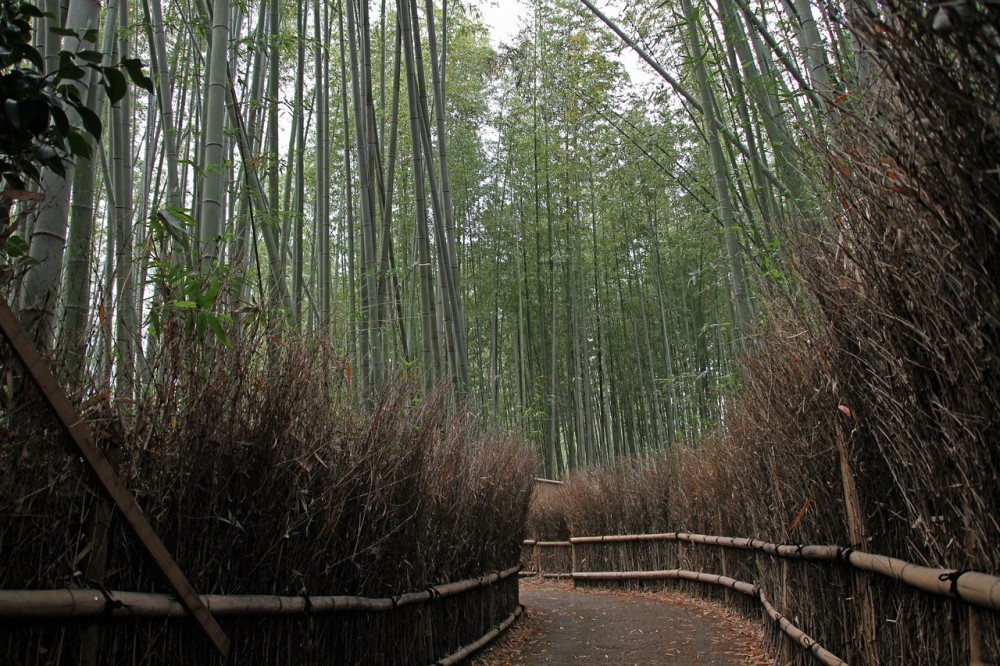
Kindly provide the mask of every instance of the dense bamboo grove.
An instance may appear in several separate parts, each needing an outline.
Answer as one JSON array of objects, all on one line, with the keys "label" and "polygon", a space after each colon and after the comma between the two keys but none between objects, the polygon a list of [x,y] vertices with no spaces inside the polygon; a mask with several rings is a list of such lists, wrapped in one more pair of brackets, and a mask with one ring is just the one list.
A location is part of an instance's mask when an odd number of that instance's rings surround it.
[{"label": "dense bamboo grove", "polygon": [[[492,47],[478,9],[467,3],[267,2],[75,2],[36,23],[45,54],[84,47],[108,66],[138,57],[153,80],[152,94],[135,85],[111,105],[92,80],[75,81],[105,129],[89,160],[81,157],[63,179],[46,171],[42,203],[18,203],[16,236],[28,246],[29,261],[10,255],[13,277],[3,285],[41,347],[52,350],[66,381],[82,398],[109,391],[120,406],[173,382],[169,351],[175,344],[229,345],[250,326],[264,324],[277,339],[318,334],[347,359],[341,382],[364,404],[395,376],[414,374],[424,395],[442,381],[451,386],[451,402],[494,415],[498,425],[524,431],[540,450],[549,477],[588,464],[697,441],[721,420],[737,357],[752,347],[761,299],[790,294],[781,223],[816,208],[820,184],[801,148],[822,134],[831,76],[845,86],[856,77],[850,35],[828,14],[822,27],[795,23],[806,5],[679,3],[609,19],[598,7],[540,0],[527,5],[509,42]],[[641,51],[655,80],[634,84],[616,54],[626,39]],[[69,31],[96,28],[79,47]]]},{"label": "dense bamboo grove", "polygon": [[[226,345],[259,320],[278,337],[320,334],[347,359],[343,381],[364,401],[399,374],[416,373],[423,394],[442,381],[452,385],[452,400],[483,409],[505,426],[526,431],[539,448],[549,477],[596,462],[697,441],[722,418],[737,358],[751,350],[771,300],[803,302],[798,233],[837,209],[823,155],[846,118],[862,108],[886,73],[858,32],[862,11],[835,3],[675,2],[622,15],[613,7],[540,0],[527,5],[510,42],[492,47],[478,10],[467,3],[315,3],[94,2],[74,0],[66,11],[36,20],[42,51],[53,68],[59,50],[86,51],[110,66],[138,56],[155,82],[152,94],[135,85],[111,105],[93,76],[74,82],[91,111],[105,121],[102,138],[63,175],[42,172],[44,202],[18,202],[16,239],[27,246],[28,262],[7,251],[11,277],[3,285],[43,348],[52,349],[68,383],[87,397],[111,387],[120,403],[171,380],[159,359],[173,343]],[[946,9],[920,15],[936,39],[954,33]],[[649,79],[633,84],[616,51],[638,52]]]}]

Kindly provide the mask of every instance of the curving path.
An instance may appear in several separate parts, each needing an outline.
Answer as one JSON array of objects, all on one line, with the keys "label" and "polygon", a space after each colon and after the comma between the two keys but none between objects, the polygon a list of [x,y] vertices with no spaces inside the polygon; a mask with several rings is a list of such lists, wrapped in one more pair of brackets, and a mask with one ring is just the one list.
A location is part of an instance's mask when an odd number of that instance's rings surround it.
[{"label": "curving path", "polygon": [[473,662],[478,666],[589,664],[717,666],[740,666],[769,663],[759,651],[761,636],[759,627],[717,605],[670,592],[655,595],[575,589],[567,582],[521,580],[521,602],[528,612],[504,639]]}]

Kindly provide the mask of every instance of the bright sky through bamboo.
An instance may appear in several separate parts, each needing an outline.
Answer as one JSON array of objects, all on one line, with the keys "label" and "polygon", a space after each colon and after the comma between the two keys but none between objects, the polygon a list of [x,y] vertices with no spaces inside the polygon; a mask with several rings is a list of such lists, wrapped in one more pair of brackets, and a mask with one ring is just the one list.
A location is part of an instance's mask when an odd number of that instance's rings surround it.
[{"label": "bright sky through bamboo", "polygon": [[[524,0],[478,0],[478,5],[483,17],[483,21],[490,33],[491,44],[496,48],[502,43],[510,43],[519,29],[527,22],[531,9]],[[647,83],[657,78],[655,74],[631,50],[625,49],[619,57],[634,84],[639,85]],[[612,5],[601,8],[615,19],[619,19],[619,7]]]}]

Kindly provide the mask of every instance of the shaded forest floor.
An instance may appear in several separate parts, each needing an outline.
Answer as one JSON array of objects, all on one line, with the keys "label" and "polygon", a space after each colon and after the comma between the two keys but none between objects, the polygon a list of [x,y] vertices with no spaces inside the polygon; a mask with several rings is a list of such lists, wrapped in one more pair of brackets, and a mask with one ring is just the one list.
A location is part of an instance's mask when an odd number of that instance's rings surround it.
[{"label": "shaded forest floor", "polygon": [[520,597],[527,613],[494,646],[480,654],[473,662],[474,666],[492,666],[558,664],[647,664],[741,666],[772,663],[761,650],[763,639],[761,627],[723,606],[670,591],[643,593],[574,588],[570,582],[530,579],[522,579]]}]

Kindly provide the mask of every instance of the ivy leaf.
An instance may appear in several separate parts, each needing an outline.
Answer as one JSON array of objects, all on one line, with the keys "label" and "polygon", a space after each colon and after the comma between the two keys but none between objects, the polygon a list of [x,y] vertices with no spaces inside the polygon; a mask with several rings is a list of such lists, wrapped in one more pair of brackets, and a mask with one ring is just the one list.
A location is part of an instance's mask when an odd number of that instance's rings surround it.
[{"label": "ivy leaf", "polygon": [[26,255],[28,251],[28,243],[23,238],[18,235],[14,234],[7,239],[6,245],[6,249],[8,256],[16,258]]},{"label": "ivy leaf", "polygon": [[85,71],[75,64],[71,64],[60,69],[58,77],[61,80],[65,79],[74,80],[81,80],[85,75]]},{"label": "ivy leaf", "polygon": [[69,84],[63,84],[57,87],[57,91],[71,103],[75,105],[78,105],[82,103],[79,92],[76,86]]},{"label": "ivy leaf", "polygon": [[21,117],[18,102],[13,99],[6,99],[4,102],[4,112],[8,120],[15,129],[19,131],[23,131],[23,126],[21,121]]},{"label": "ivy leaf", "polygon": [[124,75],[119,71],[113,67],[103,67],[101,69],[104,75],[104,83],[110,104],[114,104],[122,99],[125,95],[127,91],[127,83]]},{"label": "ivy leaf", "polygon": [[34,47],[23,43],[21,44],[15,44],[14,48],[19,60],[22,59],[27,60],[40,72],[44,70],[44,62],[41,55]]},{"label": "ivy leaf", "polygon": [[102,124],[99,116],[87,107],[80,105],[76,109],[81,118],[82,123],[86,131],[93,137],[95,141],[100,141],[102,134]]},{"label": "ivy leaf", "polygon": [[40,99],[32,99],[28,98],[18,102],[19,113],[23,127],[35,135],[40,135],[48,128],[51,110],[55,109],[57,105],[48,103]]},{"label": "ivy leaf", "polygon": [[87,141],[78,131],[73,130],[68,133],[66,137],[70,147],[70,152],[75,156],[82,157],[89,160],[92,155],[90,144]]},{"label": "ivy leaf", "polygon": [[43,12],[37,7],[29,3],[21,3],[19,10],[22,15],[34,18],[42,18],[48,15]]},{"label": "ivy leaf", "polygon": [[95,64],[101,64],[103,60],[103,54],[97,51],[91,50],[82,50],[76,53],[78,58],[87,62]]},{"label": "ivy leaf", "polygon": [[78,33],[74,30],[66,28],[60,27],[51,27],[49,31],[60,36],[69,37],[78,37]]},{"label": "ivy leaf", "polygon": [[50,111],[52,119],[60,136],[66,136],[69,134],[70,126],[69,121],[64,111],[57,107],[52,107]]},{"label": "ivy leaf", "polygon": [[143,72],[143,65],[141,61],[137,59],[122,59],[121,66],[125,69],[133,83],[141,87],[151,93],[154,93],[154,88],[153,81]]},{"label": "ivy leaf", "polygon": [[[63,178],[66,176],[65,169],[61,159],[57,156],[53,155],[40,158],[39,161],[54,173]],[[38,180],[37,176],[33,179]]]}]

